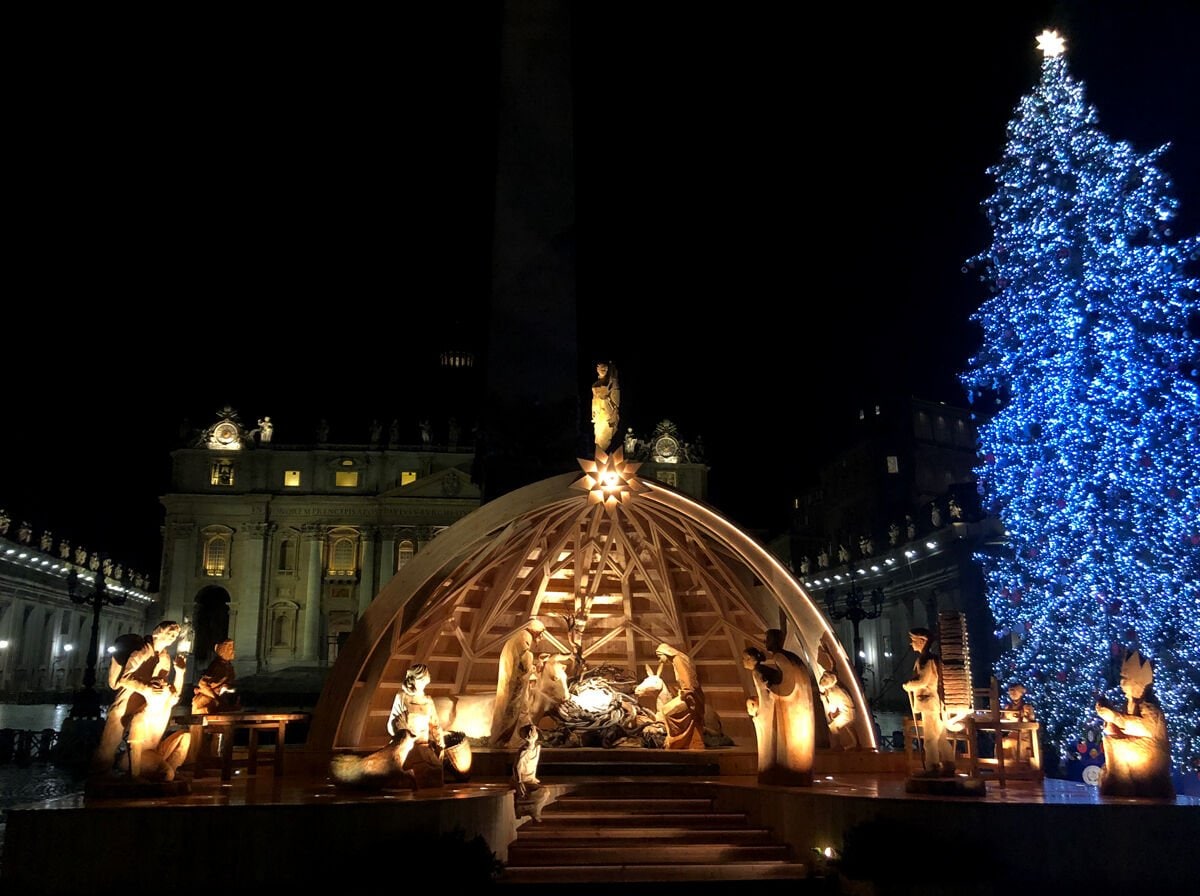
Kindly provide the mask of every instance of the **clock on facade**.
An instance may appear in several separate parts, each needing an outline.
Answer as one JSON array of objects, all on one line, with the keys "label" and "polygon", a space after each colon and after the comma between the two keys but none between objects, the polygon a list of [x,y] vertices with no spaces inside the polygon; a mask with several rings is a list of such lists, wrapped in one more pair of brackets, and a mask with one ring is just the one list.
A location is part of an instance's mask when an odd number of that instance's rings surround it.
[{"label": "clock on facade", "polygon": [[674,459],[677,455],[679,448],[677,440],[673,437],[669,435],[661,435],[653,442],[653,453],[656,459]]},{"label": "clock on facade", "polygon": [[241,433],[239,428],[233,421],[225,420],[216,424],[211,431],[209,441],[209,448],[237,449],[241,447]]}]

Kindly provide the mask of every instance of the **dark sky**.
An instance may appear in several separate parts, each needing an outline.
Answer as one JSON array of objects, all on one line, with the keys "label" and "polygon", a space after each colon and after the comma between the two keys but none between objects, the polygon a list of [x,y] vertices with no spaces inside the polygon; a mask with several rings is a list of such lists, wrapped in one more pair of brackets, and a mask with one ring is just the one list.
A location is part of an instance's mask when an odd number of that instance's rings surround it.
[{"label": "dark sky", "polygon": [[[423,364],[488,302],[495,143],[497,16],[451,4],[401,18],[220,23],[125,33],[45,21],[22,31],[24,58],[7,117],[7,241],[3,340],[6,434],[0,459],[0,508],[157,575],[161,495],[181,419],[204,425],[228,402],[248,421],[270,413],[280,442],[308,440],[317,417],[330,419],[335,439],[360,440],[372,416],[416,425]],[[593,353],[611,356],[622,374],[622,423],[645,435],[664,417],[708,447],[714,505],[750,529],[781,526],[792,496],[860,405],[891,391],[962,404],[957,378],[977,343],[969,317],[985,296],[961,264],[991,241],[979,205],[992,189],[985,168],[999,159],[1012,107],[1039,79],[1036,33],[1050,25],[1065,33],[1070,63],[1109,134],[1145,151],[1171,141],[1165,161],[1183,204],[1177,232],[1200,233],[1199,8],[1194,2],[1006,3],[948,17],[916,7],[839,6],[835,14],[769,4],[584,4],[574,7],[574,48],[577,287],[584,326],[578,387],[583,401]]]}]

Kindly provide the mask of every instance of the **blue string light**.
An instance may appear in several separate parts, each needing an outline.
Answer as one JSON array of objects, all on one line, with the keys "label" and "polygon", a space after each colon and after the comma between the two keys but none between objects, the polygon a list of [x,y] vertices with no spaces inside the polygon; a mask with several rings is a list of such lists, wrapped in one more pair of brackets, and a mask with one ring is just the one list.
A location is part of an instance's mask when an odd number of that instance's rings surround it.
[{"label": "blue string light", "polygon": [[1073,751],[1084,730],[1098,723],[1093,705],[1101,694],[1123,706],[1117,685],[1123,649],[1137,647],[1154,663],[1154,690],[1168,720],[1175,773],[1194,774],[1200,767],[1200,379],[1200,284],[1186,269],[1200,257],[1200,240],[1176,240],[1169,227],[1178,207],[1167,174],[1159,167],[1167,146],[1142,155],[1103,133],[1081,83],[1070,76],[1064,54],[1045,58],[1040,82],[1015,108],[1002,160],[988,170],[997,187],[983,205],[994,232],[990,249],[967,262],[992,293],[972,318],[982,329],[981,347],[961,377],[977,421],[980,452],[977,473],[984,502],[1009,531],[1007,551],[979,555],[998,636],[1012,647],[1001,654],[995,673],[1002,684],[1023,683],[1043,725],[1047,750]]}]

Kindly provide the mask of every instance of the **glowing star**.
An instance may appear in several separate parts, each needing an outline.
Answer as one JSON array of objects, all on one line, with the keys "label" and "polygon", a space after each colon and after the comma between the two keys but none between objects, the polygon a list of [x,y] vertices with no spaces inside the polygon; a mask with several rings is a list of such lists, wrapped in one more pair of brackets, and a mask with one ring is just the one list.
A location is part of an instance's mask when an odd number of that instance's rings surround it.
[{"label": "glowing star", "polygon": [[625,462],[622,448],[618,447],[610,455],[598,449],[594,460],[577,459],[585,475],[575,482],[572,486],[587,491],[589,503],[602,503],[610,514],[620,505],[629,503],[633,498],[633,493],[645,488],[635,474],[641,462]]},{"label": "glowing star", "polygon": [[1056,31],[1050,30],[1045,30],[1037,37],[1037,46],[1043,53],[1046,58],[1054,57],[1062,54],[1065,50],[1065,41]]}]

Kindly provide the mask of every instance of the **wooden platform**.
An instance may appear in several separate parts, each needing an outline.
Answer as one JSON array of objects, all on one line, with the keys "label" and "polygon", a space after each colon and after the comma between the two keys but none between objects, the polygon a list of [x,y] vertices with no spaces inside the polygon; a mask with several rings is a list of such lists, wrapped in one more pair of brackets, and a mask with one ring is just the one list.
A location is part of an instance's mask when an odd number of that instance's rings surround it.
[{"label": "wooden platform", "polygon": [[[832,773],[820,775],[811,787],[763,786],[752,775],[548,777],[545,809],[571,795],[634,799],[650,790],[688,800],[702,792],[714,814],[740,813],[747,828],[769,832],[770,844],[787,844],[794,858],[808,863],[811,877],[790,883],[807,888],[823,874],[851,872],[887,888],[873,892],[904,893],[911,866],[909,831],[920,830],[924,841],[944,859],[932,865],[942,890],[923,879],[921,893],[1074,892],[1188,892],[1200,869],[1200,797],[1180,796],[1171,801],[1101,797],[1093,786],[1068,781],[1016,782],[974,798],[907,793],[905,773]],[[458,836],[469,842],[478,836],[504,863],[526,827],[539,824],[518,814],[510,780],[473,775],[466,783],[425,790],[349,791],[336,787],[326,775],[249,776],[238,768],[228,783],[213,775],[193,779],[189,794],[138,799],[79,795],[8,810],[0,890],[55,896],[125,888],[128,863],[112,857],[135,855],[144,878],[170,882],[174,896],[213,893],[209,867],[219,858],[223,880],[238,881],[243,890],[307,888],[321,863],[336,856],[336,873],[350,879],[384,879],[396,869],[397,849],[419,838]],[[577,867],[570,892],[596,892],[609,884],[612,871],[587,862]],[[444,874],[445,885],[469,889],[467,862]],[[520,890],[562,894],[564,884],[524,882]],[[687,850],[648,874],[663,874],[689,863]],[[637,814],[630,813],[625,834],[609,833],[617,840],[638,836]],[[816,855],[828,847],[835,858],[830,866]],[[747,865],[730,875],[751,875]],[[289,755],[288,770],[301,767]],[[608,814],[618,826],[621,812]]]},{"label": "wooden platform", "polygon": [[[543,747],[539,763],[539,777],[550,779],[605,776],[615,777],[668,776],[701,777],[756,776],[757,752],[755,746],[745,744],[701,750],[668,750],[633,747],[585,748]],[[814,772],[819,775],[848,773],[903,774],[907,769],[903,752],[849,751],[817,750],[814,761]],[[511,776],[515,751],[476,746],[471,746],[472,776],[504,779]],[[327,763],[320,756],[308,759],[307,766],[309,774],[322,774]],[[298,766],[305,760],[299,756],[288,761]]]}]

